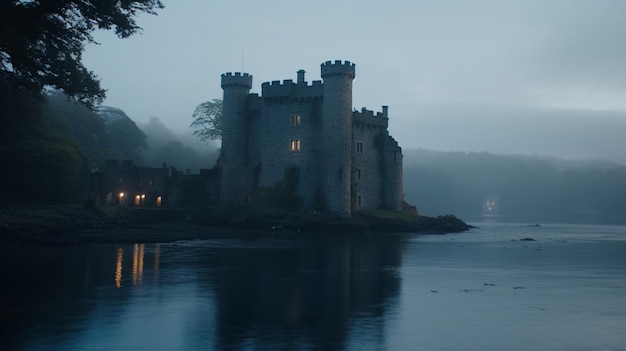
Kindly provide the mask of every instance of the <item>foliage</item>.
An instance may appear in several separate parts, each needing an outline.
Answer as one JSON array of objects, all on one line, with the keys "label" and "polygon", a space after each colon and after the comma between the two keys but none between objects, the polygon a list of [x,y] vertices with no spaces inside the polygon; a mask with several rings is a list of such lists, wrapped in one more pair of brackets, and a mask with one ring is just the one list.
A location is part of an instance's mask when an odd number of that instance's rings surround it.
[{"label": "foliage", "polygon": [[205,102],[197,106],[192,116],[194,120],[189,127],[195,129],[193,134],[205,142],[220,139],[222,135],[222,100],[218,99],[212,99],[214,100]]},{"label": "foliage", "polygon": [[0,119],[0,159],[4,172],[0,172],[0,202],[9,203],[79,203],[84,200],[90,179],[90,171],[109,158],[132,158],[145,140],[145,136],[128,117],[119,110],[122,115],[119,119],[108,124],[96,113],[61,94],[50,94],[43,105],[31,95],[0,82],[0,115],[7,117]]},{"label": "foliage", "polygon": [[73,198],[73,193],[82,191],[74,187],[78,182],[82,164],[82,155],[79,147],[68,138],[59,134],[52,132],[42,138],[19,139],[4,154],[6,166],[13,171],[8,174],[8,183],[12,188],[8,192],[12,194],[13,202],[24,203],[40,202],[51,203],[62,203]]},{"label": "foliage", "polygon": [[[146,136],[133,120],[128,117],[125,112],[117,108],[102,106],[98,112],[101,118],[105,118],[105,125],[107,146],[119,150],[124,159],[131,159],[137,162],[141,161],[140,150],[145,149],[147,145],[146,142]],[[108,114],[108,120],[104,117]]]},{"label": "foliage", "polygon": [[128,116],[120,109],[108,107],[102,107],[98,113],[93,111],[62,94],[58,92],[53,92],[47,95],[46,101],[42,106],[42,116],[47,124],[56,131],[69,136],[78,143],[93,166],[101,165],[106,159],[131,159],[139,163],[140,159],[139,152],[146,147],[146,136]]},{"label": "foliage", "polygon": [[54,130],[40,117],[38,109],[34,108],[32,97],[18,93],[13,89],[4,85],[0,85],[0,114],[8,118],[0,119],[0,156],[3,172],[0,172],[0,184],[1,202],[10,203],[61,203],[79,198],[81,190],[85,185],[79,177],[87,171],[84,167],[84,155],[75,141],[68,136]]},{"label": "foliage", "polygon": [[160,166],[164,161],[180,169],[193,169],[208,168],[210,164],[208,160],[201,156],[197,151],[177,140],[174,140],[167,143],[154,152],[153,157],[150,163],[154,166]]},{"label": "foliage", "polygon": [[40,96],[42,89],[47,86],[59,89],[69,96],[90,107],[97,105],[103,101],[105,94],[96,75],[81,63],[85,43],[96,43],[91,33],[97,29],[114,30],[118,37],[126,38],[142,29],[135,23],[135,17],[141,13],[155,14],[155,10],[164,8],[160,0],[113,1],[103,0],[61,0],[29,1],[5,0],[0,3],[0,79],[20,88],[34,96]]}]

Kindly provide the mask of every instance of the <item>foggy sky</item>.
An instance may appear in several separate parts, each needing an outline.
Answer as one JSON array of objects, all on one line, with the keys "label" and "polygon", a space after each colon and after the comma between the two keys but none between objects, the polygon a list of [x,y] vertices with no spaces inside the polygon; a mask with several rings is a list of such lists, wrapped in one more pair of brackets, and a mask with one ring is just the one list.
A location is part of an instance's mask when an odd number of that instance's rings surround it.
[{"label": "foggy sky", "polygon": [[220,74],[242,70],[254,75],[253,92],[260,93],[261,82],[295,78],[297,69],[306,69],[306,81],[320,80],[320,63],[338,59],[354,61],[357,70],[353,94],[354,107],[380,111],[382,105],[390,105],[390,131],[402,147],[440,150],[551,155],[568,158],[602,158],[626,163],[622,150],[626,145],[626,44],[621,35],[626,32],[626,2],[618,0],[536,0],[348,1],[286,1],[167,0],[158,16],[142,15],[138,21],[144,33],[124,40],[118,39],[110,32],[98,32],[95,37],[102,45],[89,45],[84,55],[84,64],[100,77],[109,97],[104,104],[121,108],[134,120],[144,124],[152,116],[160,118],[168,127],[178,131],[187,129],[195,106],[205,101],[221,97]]}]

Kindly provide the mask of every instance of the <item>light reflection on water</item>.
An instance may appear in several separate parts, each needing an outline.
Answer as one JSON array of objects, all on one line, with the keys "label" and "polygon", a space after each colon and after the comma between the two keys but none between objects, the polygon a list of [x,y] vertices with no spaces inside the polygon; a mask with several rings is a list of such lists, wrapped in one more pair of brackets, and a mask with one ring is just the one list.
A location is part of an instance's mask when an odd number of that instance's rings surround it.
[{"label": "light reflection on water", "polygon": [[[86,349],[161,350],[249,349],[254,350],[311,350],[414,349],[437,350],[479,349],[484,350],[620,350],[626,342],[626,303],[623,292],[626,287],[626,229],[622,227],[538,227],[487,225],[470,233],[441,236],[416,236],[352,237],[281,240],[219,240],[162,244],[102,245],[72,247],[0,247],[0,270],[5,280],[0,297],[3,337],[0,341],[2,350],[82,350]],[[521,242],[523,237],[533,237],[537,241]]]}]

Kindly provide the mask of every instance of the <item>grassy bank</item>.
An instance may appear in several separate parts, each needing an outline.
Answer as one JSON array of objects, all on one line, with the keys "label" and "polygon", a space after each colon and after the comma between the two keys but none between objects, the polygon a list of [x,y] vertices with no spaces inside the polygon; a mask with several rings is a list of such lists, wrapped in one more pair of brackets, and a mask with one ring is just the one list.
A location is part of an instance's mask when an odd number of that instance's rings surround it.
[{"label": "grassy bank", "polygon": [[289,211],[283,209],[250,205],[196,208],[158,209],[109,207],[85,209],[81,207],[60,206],[42,207],[5,207],[0,210],[0,242],[9,243],[70,244],[116,242],[159,242],[228,237],[294,235],[393,233],[443,233],[460,232],[470,228],[465,223],[453,216],[431,217],[414,216],[388,211],[376,211],[360,212],[349,218],[309,212]]}]

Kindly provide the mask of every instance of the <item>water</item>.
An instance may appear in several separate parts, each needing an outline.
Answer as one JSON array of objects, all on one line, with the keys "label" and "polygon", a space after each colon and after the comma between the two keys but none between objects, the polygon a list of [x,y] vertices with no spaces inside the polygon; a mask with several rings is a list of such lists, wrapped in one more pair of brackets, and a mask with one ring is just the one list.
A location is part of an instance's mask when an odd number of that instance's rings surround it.
[{"label": "water", "polygon": [[[626,350],[626,227],[590,226],[552,226],[530,227],[522,225],[482,224],[470,233],[439,236],[409,236],[393,235],[378,237],[303,238],[288,240],[220,240],[155,244],[74,246],[66,247],[0,247],[1,350],[467,350]],[[519,241],[529,236],[537,241]]]}]

